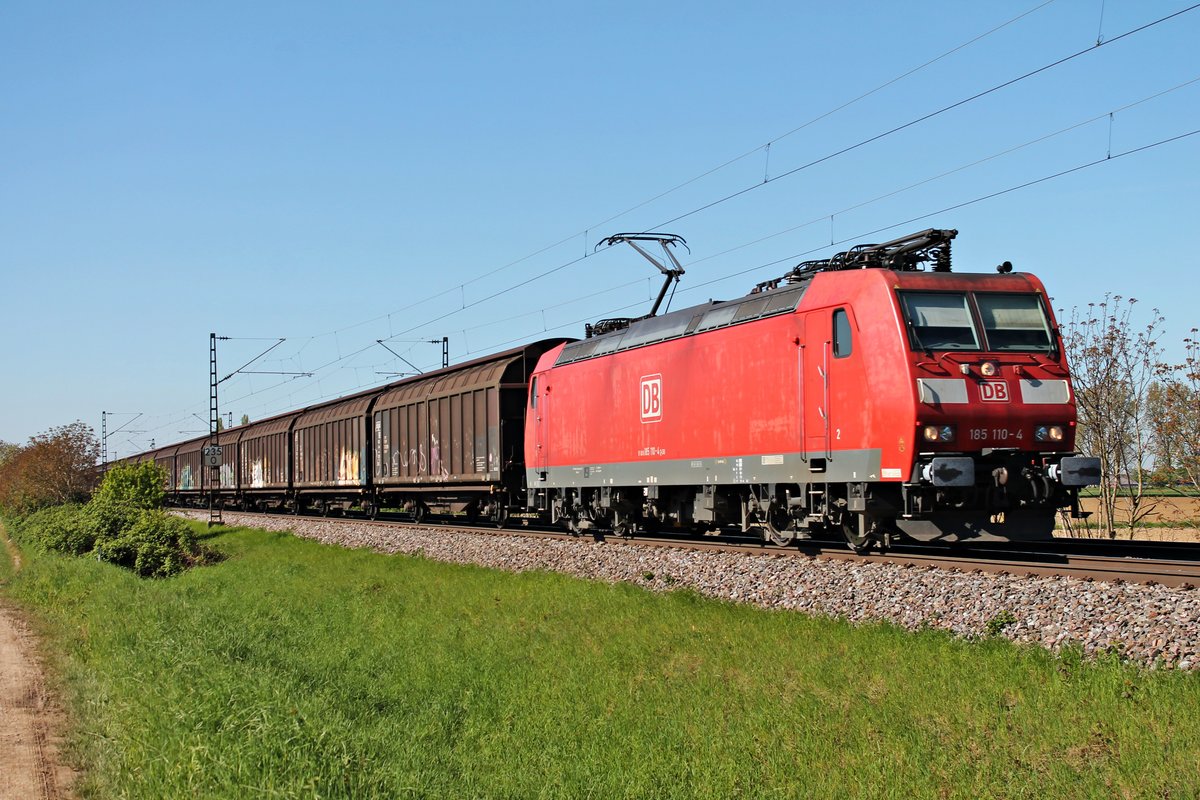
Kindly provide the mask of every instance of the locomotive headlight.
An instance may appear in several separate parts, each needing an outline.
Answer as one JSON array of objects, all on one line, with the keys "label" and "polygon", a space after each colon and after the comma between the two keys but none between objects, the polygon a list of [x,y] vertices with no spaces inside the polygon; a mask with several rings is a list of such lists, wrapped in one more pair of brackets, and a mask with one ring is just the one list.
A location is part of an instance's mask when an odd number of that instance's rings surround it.
[{"label": "locomotive headlight", "polygon": [[954,440],[955,436],[955,430],[953,425],[928,425],[923,428],[922,434],[925,441],[930,442],[949,442]]},{"label": "locomotive headlight", "polygon": [[981,374],[986,377],[994,377],[999,371],[998,365],[994,362],[986,361],[981,364],[980,369]]},{"label": "locomotive headlight", "polygon": [[1063,427],[1059,425],[1040,425],[1035,428],[1035,440],[1040,441],[1061,442],[1064,436]]}]

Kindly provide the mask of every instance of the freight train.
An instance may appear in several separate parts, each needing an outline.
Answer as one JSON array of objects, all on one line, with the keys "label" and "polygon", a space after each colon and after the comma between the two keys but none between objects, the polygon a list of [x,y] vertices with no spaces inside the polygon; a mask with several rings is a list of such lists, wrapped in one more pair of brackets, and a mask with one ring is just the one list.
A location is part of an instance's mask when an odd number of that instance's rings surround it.
[{"label": "freight train", "polygon": [[[949,246],[957,231],[932,229],[880,244],[861,245],[829,259],[806,262],[739,298],[658,314],[665,293],[684,272],[672,250],[684,240],[667,234],[620,234],[602,244],[629,243],[667,276],[653,308],[645,317],[602,320],[586,327],[584,339],[548,339],[219,433],[222,465],[204,466],[207,436],[132,457],[163,465],[172,503],[323,513],[353,509],[373,517],[381,508],[404,509],[416,519],[446,513],[500,525],[533,522],[626,535],[668,529],[712,534],[740,529],[780,544],[833,532],[859,552],[903,538],[944,542],[1049,538],[1059,512],[1079,516],[1078,489],[1100,482],[1099,460],[1075,453],[1076,407],[1062,340],[1042,282],[1005,262],[992,273],[953,273]],[[651,254],[655,242],[666,258]]]}]

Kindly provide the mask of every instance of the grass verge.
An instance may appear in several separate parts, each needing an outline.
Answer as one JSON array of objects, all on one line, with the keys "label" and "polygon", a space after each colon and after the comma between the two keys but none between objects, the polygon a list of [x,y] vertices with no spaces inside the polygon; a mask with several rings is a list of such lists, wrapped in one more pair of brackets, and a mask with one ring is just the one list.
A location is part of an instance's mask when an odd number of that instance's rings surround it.
[{"label": "grass verge", "polygon": [[236,529],[206,542],[228,556],[223,562],[166,580],[147,580],[91,559],[32,553],[2,591],[36,613],[58,663],[75,724],[70,753],[85,771],[78,789],[86,797],[995,797],[1194,796],[1199,792],[1200,682],[1195,675],[1145,672],[1113,661],[1094,664],[996,640],[970,644],[933,631],[913,635],[887,625],[860,626],[727,604],[683,592],[663,595],[543,573],[512,574],[324,546],[275,533]]},{"label": "grass verge", "polygon": [[0,518],[0,588],[6,585],[16,571],[17,559],[20,558],[14,542],[10,539],[4,520]]}]

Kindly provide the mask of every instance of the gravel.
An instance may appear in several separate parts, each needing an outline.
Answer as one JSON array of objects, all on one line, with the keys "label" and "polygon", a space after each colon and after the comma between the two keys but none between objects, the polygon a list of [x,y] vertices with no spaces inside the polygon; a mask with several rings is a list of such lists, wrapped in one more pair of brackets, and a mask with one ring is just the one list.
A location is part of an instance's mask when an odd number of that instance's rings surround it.
[{"label": "gravel", "polygon": [[[276,519],[225,512],[225,523],[283,531],[331,545],[372,549],[385,553],[419,554],[429,559],[512,571],[547,570],[605,582],[627,582],[660,592],[686,587],[713,598],[858,622],[886,621],[910,630],[924,628],[943,629],[963,638],[998,636],[1055,650],[1077,644],[1089,657],[1114,651],[1129,660],[1155,668],[1200,669],[1200,591],[1129,583],[1114,584],[1059,577],[1022,577],[787,555],[712,552],[596,542],[586,538],[567,540],[328,521],[289,517]],[[207,511],[193,516],[207,519]]]}]

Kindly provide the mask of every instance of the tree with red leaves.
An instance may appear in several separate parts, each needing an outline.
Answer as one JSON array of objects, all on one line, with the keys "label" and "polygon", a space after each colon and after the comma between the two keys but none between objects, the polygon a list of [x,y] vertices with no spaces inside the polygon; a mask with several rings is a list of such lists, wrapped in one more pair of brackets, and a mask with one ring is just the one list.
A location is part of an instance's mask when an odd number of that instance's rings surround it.
[{"label": "tree with red leaves", "polygon": [[88,500],[100,477],[98,464],[99,444],[91,428],[77,421],[67,425],[55,427],[46,432],[33,436],[25,446],[0,446],[0,506],[13,513],[25,514],[44,507]]}]

